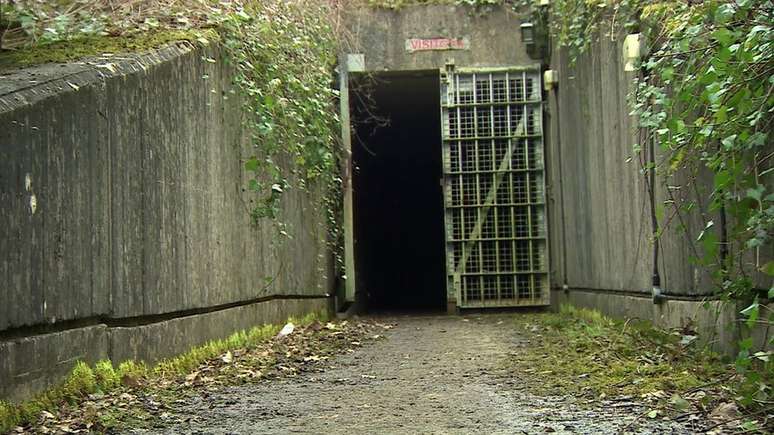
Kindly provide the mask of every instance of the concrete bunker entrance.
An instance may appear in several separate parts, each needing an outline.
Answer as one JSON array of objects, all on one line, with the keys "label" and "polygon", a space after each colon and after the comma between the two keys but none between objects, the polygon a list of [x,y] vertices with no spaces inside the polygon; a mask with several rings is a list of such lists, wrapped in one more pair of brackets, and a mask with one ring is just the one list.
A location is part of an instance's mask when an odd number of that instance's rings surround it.
[{"label": "concrete bunker entrance", "polygon": [[443,202],[440,182],[442,174],[439,74],[437,70],[416,72],[391,72],[351,78],[352,123],[354,127],[353,146],[353,183],[355,254],[358,297],[369,311],[413,311],[445,310],[446,299]]}]

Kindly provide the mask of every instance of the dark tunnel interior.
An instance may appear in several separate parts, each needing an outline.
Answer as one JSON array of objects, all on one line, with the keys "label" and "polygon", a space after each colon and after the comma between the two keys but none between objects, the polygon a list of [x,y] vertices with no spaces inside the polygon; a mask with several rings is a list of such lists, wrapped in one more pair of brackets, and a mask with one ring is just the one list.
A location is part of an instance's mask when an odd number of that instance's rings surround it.
[{"label": "dark tunnel interior", "polygon": [[358,297],[369,311],[431,311],[445,309],[445,282],[443,208],[440,181],[442,173],[441,152],[439,79],[437,71],[397,75],[378,75],[352,82],[352,117],[355,128],[353,147],[354,226]]}]

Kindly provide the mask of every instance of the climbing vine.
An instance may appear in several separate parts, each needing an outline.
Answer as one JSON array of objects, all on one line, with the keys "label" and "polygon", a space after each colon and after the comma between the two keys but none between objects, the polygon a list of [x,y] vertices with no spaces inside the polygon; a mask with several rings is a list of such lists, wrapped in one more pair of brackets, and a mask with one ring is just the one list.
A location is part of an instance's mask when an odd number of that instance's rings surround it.
[{"label": "climbing vine", "polygon": [[[70,60],[53,54],[25,56],[28,51],[65,46],[68,50],[82,42],[105,51],[108,46],[103,41],[115,41],[116,49],[147,49],[154,45],[181,38],[204,44],[217,39],[227,62],[232,66],[232,82],[238,90],[243,110],[243,121],[250,140],[243,167],[249,176],[245,188],[252,193],[250,213],[254,221],[269,219],[278,224],[281,233],[286,234],[280,211],[280,201],[287,188],[315,189],[310,198],[321,198],[315,208],[326,211],[331,231],[337,233],[338,188],[339,184],[336,151],[338,121],[334,103],[336,96],[332,81],[339,36],[331,25],[336,3],[310,0],[251,0],[229,1],[203,0],[147,0],[138,8],[136,2],[100,0],[63,0],[56,2],[41,2],[34,0],[0,0],[0,45],[12,59]],[[89,55],[87,48],[72,50],[81,55]],[[124,41],[141,41],[140,47]]]},{"label": "climbing vine", "polygon": [[[755,274],[774,275],[774,263],[770,257],[774,222],[774,194],[771,190],[772,157],[774,153],[769,135],[774,107],[774,48],[773,44],[774,5],[771,1],[725,0],[692,5],[675,2],[645,5],[641,16],[651,23],[653,45],[651,54],[643,64],[645,75],[638,85],[635,109],[642,126],[659,145],[665,157],[654,169],[677,181],[676,174],[688,174],[684,188],[697,183],[703,172],[712,176],[710,192],[705,197],[707,212],[703,214],[704,229],[695,240],[701,249],[696,261],[710,270],[721,296],[731,300],[752,301],[742,313],[751,327],[761,323],[770,325],[774,317],[768,306],[758,303],[761,297],[774,299],[774,286],[763,293],[755,287]],[[771,352],[752,352],[753,340],[749,337],[741,341],[737,368],[748,376],[744,388],[746,404],[766,402],[771,394]],[[700,203],[683,199],[666,204],[678,219]]]},{"label": "climbing vine", "polygon": [[[771,1],[735,0],[714,0],[701,2],[626,0],[611,2],[600,0],[554,0],[550,4],[551,34],[557,44],[568,49],[571,59],[577,59],[599,35],[613,36],[622,28],[643,33],[649,43],[632,99],[633,114],[637,116],[644,141],[634,145],[634,153],[641,153],[651,142],[659,148],[659,159],[643,167],[646,173],[654,171],[661,176],[668,199],[659,205],[660,220],[680,231],[686,231],[685,221],[689,215],[700,215],[704,229],[692,239],[695,261],[711,273],[719,296],[730,301],[747,301],[748,306],[741,313],[749,327],[772,324],[772,311],[761,299],[774,299],[774,287],[766,289],[755,288],[763,275],[774,276],[771,245],[774,232],[773,149],[770,134],[774,109],[774,32],[774,5]],[[766,404],[771,392],[772,352],[754,352],[752,338],[741,340],[737,369],[746,375],[743,404]]]},{"label": "climbing vine", "polygon": [[[300,188],[307,188],[311,182],[320,181],[330,188],[334,188],[338,180],[335,149],[338,120],[333,104],[337,92],[331,86],[336,51],[336,38],[328,20],[328,11],[324,3],[310,1],[275,1],[247,2],[244,7],[225,15],[222,21],[223,44],[228,59],[235,69],[234,82],[241,91],[245,124],[251,136],[252,154],[245,162],[245,169],[253,175],[247,186],[260,197],[251,213],[254,219],[268,218],[277,219],[280,199],[284,190],[294,183]],[[285,171],[283,167],[294,168],[292,172]]]},{"label": "climbing vine", "polygon": [[504,4],[506,0],[364,0],[367,6],[387,9],[398,10],[404,7],[413,5],[442,4],[464,5],[469,6],[479,7],[494,6]]}]

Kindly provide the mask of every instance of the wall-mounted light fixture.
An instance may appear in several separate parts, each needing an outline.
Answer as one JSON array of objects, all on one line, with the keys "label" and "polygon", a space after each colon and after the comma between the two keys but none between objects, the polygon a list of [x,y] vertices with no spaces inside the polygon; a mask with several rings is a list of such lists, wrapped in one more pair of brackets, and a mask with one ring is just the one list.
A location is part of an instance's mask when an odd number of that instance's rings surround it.
[{"label": "wall-mounted light fixture", "polygon": [[624,70],[628,72],[637,71],[641,58],[647,54],[646,52],[645,39],[643,35],[639,33],[635,33],[633,34],[628,34],[625,38],[623,44],[623,52],[625,65],[624,66]]},{"label": "wall-mounted light fixture", "polygon": [[544,90],[549,91],[553,90],[558,84],[558,71],[550,69],[543,72],[543,78]]},{"label": "wall-mounted light fixture", "polygon": [[529,49],[535,45],[535,33],[533,24],[530,22],[524,22],[520,24],[521,37],[522,41],[527,47]]},{"label": "wall-mounted light fixture", "polygon": [[365,63],[364,54],[360,53],[351,53],[347,55],[346,59],[347,63],[347,68],[348,72],[365,72]]}]

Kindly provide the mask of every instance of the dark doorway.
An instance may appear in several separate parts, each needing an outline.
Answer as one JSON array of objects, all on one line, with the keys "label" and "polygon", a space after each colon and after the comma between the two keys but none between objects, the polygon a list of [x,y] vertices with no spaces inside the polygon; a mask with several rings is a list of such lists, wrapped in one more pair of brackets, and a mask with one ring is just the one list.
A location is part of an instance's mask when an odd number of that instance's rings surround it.
[{"label": "dark doorway", "polygon": [[353,81],[352,118],[356,130],[353,142],[354,190],[354,226],[358,297],[364,299],[368,311],[389,310],[445,310],[445,265],[442,194],[440,183],[442,174],[441,152],[439,76],[437,71],[421,73],[378,75]]}]

